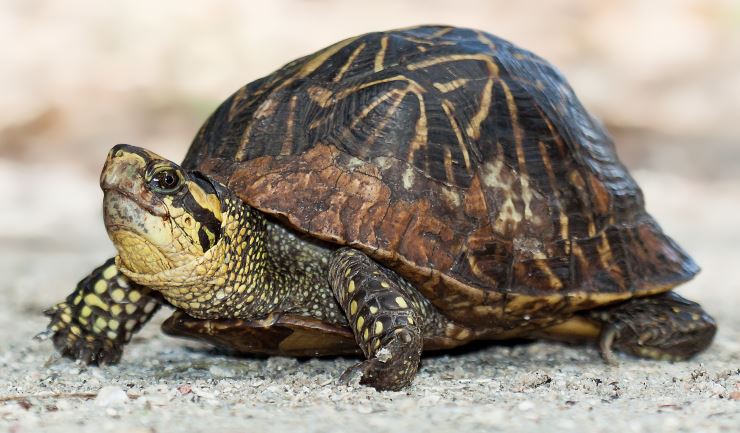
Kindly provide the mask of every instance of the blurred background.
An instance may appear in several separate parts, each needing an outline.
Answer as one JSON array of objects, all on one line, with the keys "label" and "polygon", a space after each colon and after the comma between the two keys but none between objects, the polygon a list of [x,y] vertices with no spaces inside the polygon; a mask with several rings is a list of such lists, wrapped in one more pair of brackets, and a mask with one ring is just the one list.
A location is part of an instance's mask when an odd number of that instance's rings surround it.
[{"label": "blurred background", "polygon": [[[740,62],[740,3],[736,0],[566,0],[533,1],[485,0],[344,1],[334,0],[279,0],[252,2],[231,0],[142,2],[102,1],[3,0],[0,15],[2,62],[0,69],[0,242],[0,292],[17,299],[21,309],[34,312],[65,295],[86,272],[113,253],[102,224],[97,176],[110,146],[123,142],[146,147],[175,160],[181,159],[198,127],[218,104],[240,86],[270,72],[289,61],[347,37],[366,32],[429,23],[469,26],[499,35],[546,58],[562,70],[586,106],[607,125],[617,141],[619,152],[646,192],[648,207],[667,231],[695,257],[705,271],[681,291],[706,303],[710,310],[733,315],[740,296]],[[0,321],[11,323],[12,317],[3,315]]]}]

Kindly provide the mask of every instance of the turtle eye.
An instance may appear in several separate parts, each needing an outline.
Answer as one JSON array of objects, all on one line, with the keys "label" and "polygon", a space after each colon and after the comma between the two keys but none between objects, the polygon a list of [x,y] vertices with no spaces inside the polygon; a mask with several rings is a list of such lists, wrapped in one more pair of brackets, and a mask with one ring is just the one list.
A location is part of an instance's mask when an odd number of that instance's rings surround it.
[{"label": "turtle eye", "polygon": [[165,193],[174,193],[183,185],[183,179],[177,170],[170,168],[163,168],[155,172],[149,182],[150,187],[156,192]]}]

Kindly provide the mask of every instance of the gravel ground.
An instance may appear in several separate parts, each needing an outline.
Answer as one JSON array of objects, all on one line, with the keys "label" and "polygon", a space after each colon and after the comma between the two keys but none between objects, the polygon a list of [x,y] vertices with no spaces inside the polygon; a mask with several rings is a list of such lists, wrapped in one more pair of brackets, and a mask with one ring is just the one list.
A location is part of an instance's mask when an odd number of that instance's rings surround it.
[{"label": "gravel ground", "polygon": [[[93,178],[51,167],[17,165],[0,161],[0,193],[9,205],[0,214],[0,292],[5,300],[0,307],[0,428],[12,432],[173,432],[314,431],[454,431],[485,430],[514,432],[601,431],[638,432],[682,431],[691,432],[740,431],[740,317],[736,312],[740,302],[740,269],[737,265],[740,234],[736,223],[740,210],[737,198],[740,182],[729,180],[689,181],[654,172],[639,171],[635,174],[647,193],[650,209],[662,224],[701,264],[705,271],[679,291],[704,304],[717,318],[721,328],[714,345],[704,354],[689,362],[663,363],[622,357],[620,367],[605,366],[595,349],[542,342],[527,344],[483,347],[426,358],[413,385],[403,392],[378,392],[362,387],[336,385],[336,378],[357,360],[343,358],[301,361],[288,358],[233,358],[194,343],[162,336],[154,322],[132,341],[119,365],[102,368],[87,367],[55,356],[50,343],[31,340],[47,323],[38,312],[65,296],[80,277],[113,252],[103,230],[99,208],[101,199]],[[161,322],[167,315],[163,312],[154,321]]]}]

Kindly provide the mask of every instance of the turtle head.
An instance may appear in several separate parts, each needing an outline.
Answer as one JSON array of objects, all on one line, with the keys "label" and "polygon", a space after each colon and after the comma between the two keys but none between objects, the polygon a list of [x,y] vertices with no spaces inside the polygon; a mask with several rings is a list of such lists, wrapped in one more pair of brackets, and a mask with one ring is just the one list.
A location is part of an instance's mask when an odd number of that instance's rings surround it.
[{"label": "turtle head", "polygon": [[100,183],[104,193],[104,218],[107,231],[116,248],[122,265],[137,273],[152,274],[181,266],[201,257],[218,242],[221,235],[222,219],[222,206],[217,184],[198,172],[187,172],[176,164],[156,154],[141,148],[119,144],[111,149],[102,172]]}]

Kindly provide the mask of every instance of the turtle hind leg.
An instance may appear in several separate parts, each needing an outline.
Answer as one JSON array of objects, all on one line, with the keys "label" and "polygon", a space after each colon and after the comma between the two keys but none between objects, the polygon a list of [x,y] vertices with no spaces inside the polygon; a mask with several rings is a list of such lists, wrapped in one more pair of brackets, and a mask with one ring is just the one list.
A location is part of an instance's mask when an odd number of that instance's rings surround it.
[{"label": "turtle hind leg", "polygon": [[589,312],[589,317],[603,323],[599,339],[599,344],[602,355],[607,362],[613,364],[618,363],[612,349],[616,349],[640,357],[662,360],[678,361],[688,359],[706,349],[711,343],[717,329],[714,319],[706,313],[699,304],[685,299],[673,292],[642,298],[637,298],[618,304]]}]

